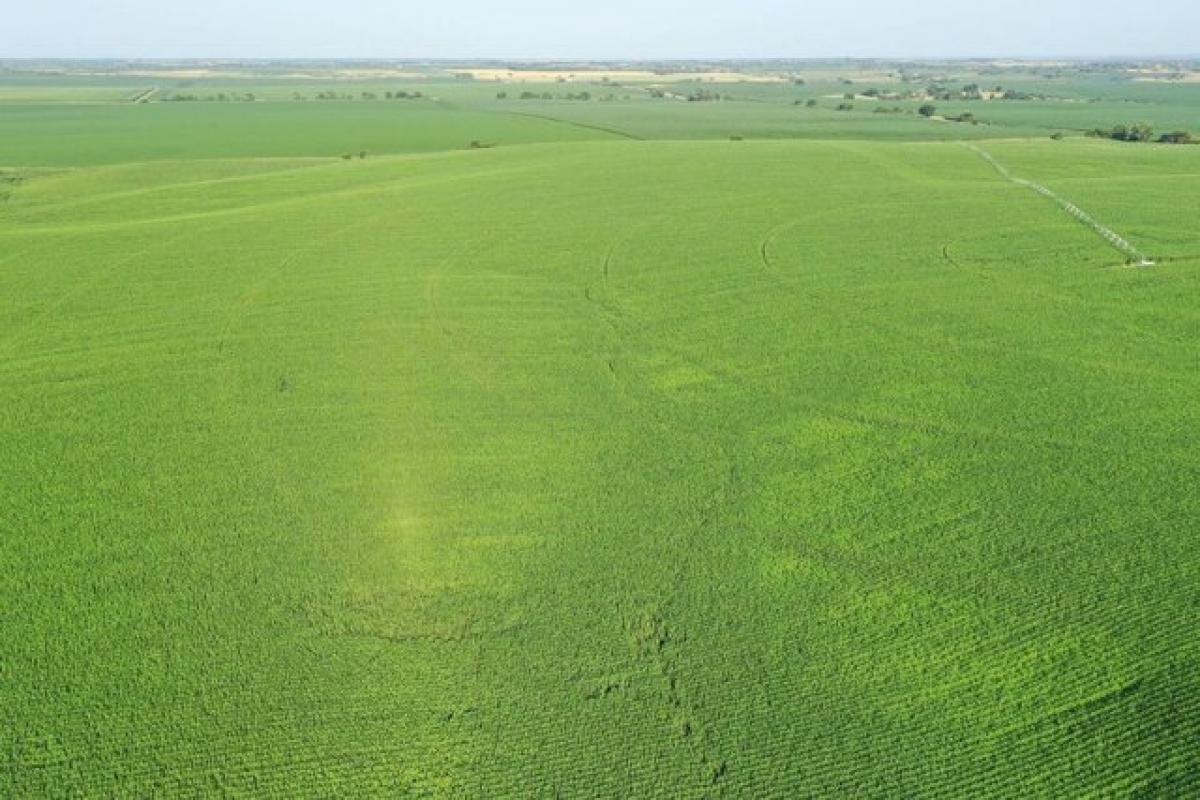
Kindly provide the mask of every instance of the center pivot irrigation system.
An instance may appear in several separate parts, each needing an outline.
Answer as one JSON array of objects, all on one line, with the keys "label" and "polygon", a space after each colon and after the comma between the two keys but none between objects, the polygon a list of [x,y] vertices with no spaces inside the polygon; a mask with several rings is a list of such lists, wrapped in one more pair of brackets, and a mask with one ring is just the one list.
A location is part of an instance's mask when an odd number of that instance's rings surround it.
[{"label": "center pivot irrigation system", "polygon": [[989,153],[976,145],[966,143],[966,146],[987,161],[1003,177],[1013,183],[1030,189],[1052,200],[1069,214],[1090,228],[1107,241],[1110,245],[1128,258],[1130,265],[1145,267],[1154,265],[1154,261],[1141,252],[1127,240],[1109,228],[1100,223],[1080,208],[1045,186],[1017,176],[1012,173]]}]

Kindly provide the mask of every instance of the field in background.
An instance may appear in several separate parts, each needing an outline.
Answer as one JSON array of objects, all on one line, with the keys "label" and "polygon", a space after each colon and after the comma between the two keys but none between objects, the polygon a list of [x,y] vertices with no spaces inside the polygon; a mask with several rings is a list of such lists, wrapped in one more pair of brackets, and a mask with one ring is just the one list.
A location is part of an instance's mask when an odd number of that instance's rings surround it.
[{"label": "field in background", "polygon": [[[882,86],[889,70],[826,66],[777,72],[774,82],[669,82],[681,95],[715,83],[735,100],[656,99],[644,88],[461,79],[442,67],[421,78],[248,76],[0,75],[0,685],[0,794],[552,797],[1174,797],[1200,793],[1200,644],[1193,632],[1200,561],[1200,375],[1195,368],[1200,278],[1200,147],[1085,139],[1072,129],[1148,119],[1200,129],[1196,83],[1147,83],[1117,70],[1057,77],[1044,65],[986,74],[989,82],[1100,100],[960,101],[987,124],[951,122],[836,108],[838,89]],[[1013,173],[1071,200],[1156,260],[1141,270],[1048,198],[1010,182],[958,139],[970,139]],[[539,93],[615,93],[616,100],[517,99],[533,85]],[[254,94],[255,100],[162,100],[178,92]],[[958,65],[956,84],[981,76]]]},{"label": "field in background", "polygon": [[[900,65],[799,62],[787,65],[698,65],[686,73],[681,65],[507,65],[465,66],[276,64],[39,64],[0,61],[0,166],[72,166],[181,158],[376,155],[581,139],[792,139],[949,140],[1062,135],[1070,139],[1094,129],[1149,122],[1159,134],[1187,130],[1200,137],[1200,83],[1185,79],[1194,72],[1165,72],[1176,80],[1143,81],[1146,70],[1115,66],[1022,65],[1006,67],[986,62]],[[972,86],[983,99],[963,99],[963,90]],[[917,113],[924,104],[935,107],[931,119]]]}]

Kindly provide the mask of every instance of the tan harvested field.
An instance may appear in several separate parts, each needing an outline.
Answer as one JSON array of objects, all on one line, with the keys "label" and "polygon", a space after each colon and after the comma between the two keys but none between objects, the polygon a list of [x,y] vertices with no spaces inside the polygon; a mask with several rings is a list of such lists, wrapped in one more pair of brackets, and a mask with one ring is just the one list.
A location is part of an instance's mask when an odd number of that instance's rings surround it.
[{"label": "tan harvested field", "polygon": [[548,82],[561,80],[577,82],[591,82],[599,80],[659,82],[700,81],[723,83],[750,82],[765,83],[782,83],[787,79],[777,74],[759,74],[717,71],[707,72],[682,72],[660,73],[649,70],[514,70],[500,68],[467,68],[451,70],[455,74],[467,74],[478,80],[503,80],[537,82]]},{"label": "tan harvested field", "polygon": [[1178,73],[1140,73],[1134,80],[1140,82],[1173,83],[1200,83],[1200,71],[1194,71],[1181,75]]},{"label": "tan harvested field", "polygon": [[843,80],[853,84],[863,84],[898,83],[899,79],[894,72],[884,71],[855,71],[849,74],[844,74],[840,71],[832,70],[824,70],[819,72],[810,72],[806,71],[800,76],[812,80]]},{"label": "tan harvested field", "polygon": [[296,73],[291,77],[341,79],[407,78],[418,78],[429,77],[429,73],[412,70],[379,68],[375,69],[353,69],[337,70],[330,73],[319,72],[309,73]]},{"label": "tan harvested field", "polygon": [[[169,68],[147,68],[143,69],[122,70],[121,74],[125,76],[155,79],[197,80],[214,78],[229,79],[241,79],[260,78],[264,76],[263,72],[252,70],[234,70],[222,68],[193,68],[189,69]],[[379,68],[377,69],[351,69],[316,71],[294,71],[283,73],[276,73],[271,76],[283,79],[322,80],[351,80],[405,78],[422,78],[429,77],[429,73],[411,70]],[[112,71],[98,71],[86,72],[80,71],[79,75],[104,76],[112,75]]]}]

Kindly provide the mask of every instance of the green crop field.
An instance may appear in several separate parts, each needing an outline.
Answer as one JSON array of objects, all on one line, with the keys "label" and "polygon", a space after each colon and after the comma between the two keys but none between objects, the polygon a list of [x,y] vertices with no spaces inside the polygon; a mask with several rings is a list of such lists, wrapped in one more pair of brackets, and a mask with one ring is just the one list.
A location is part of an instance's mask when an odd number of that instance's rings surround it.
[{"label": "green crop field", "polygon": [[[729,99],[698,103],[658,98],[632,80],[611,100],[542,99],[603,84],[466,80],[439,71],[403,80],[224,75],[204,79],[0,72],[0,797],[527,797],[536,798],[1187,797],[1200,795],[1200,369],[1200,147],[1084,138],[1076,130],[1147,120],[1200,133],[1200,83],[1145,86],[1114,74],[1039,77],[1014,68],[987,81],[1105,100],[1059,115],[1060,100],[954,102],[988,121],[977,125],[835,105],[846,78],[861,89],[879,77],[831,65],[786,70],[787,81],[728,83]],[[1072,204],[1155,263],[1141,268],[1036,186]],[[168,101],[172,92],[234,91],[255,101]],[[961,84],[978,79],[974,66],[939,66]],[[355,99],[312,100],[330,87]],[[421,99],[382,100],[401,87]]]}]

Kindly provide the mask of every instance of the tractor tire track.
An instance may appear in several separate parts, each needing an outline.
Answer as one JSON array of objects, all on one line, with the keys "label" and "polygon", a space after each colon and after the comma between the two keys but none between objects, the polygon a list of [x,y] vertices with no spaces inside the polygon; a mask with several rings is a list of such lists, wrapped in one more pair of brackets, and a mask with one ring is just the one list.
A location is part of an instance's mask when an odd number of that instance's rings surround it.
[{"label": "tractor tire track", "polygon": [[605,133],[628,140],[643,141],[642,137],[637,136],[618,129],[584,123],[537,113],[516,111],[499,112],[510,115],[543,120],[581,129]]},{"label": "tractor tire track", "polygon": [[759,254],[762,265],[767,270],[779,276],[780,271],[771,257],[770,250],[775,241],[781,233],[790,228],[794,227],[798,224],[795,220],[778,224],[771,228],[761,242],[759,248]]},{"label": "tractor tire track", "polygon": [[[162,242],[152,242],[124,258],[117,259],[107,266],[98,268],[89,276],[82,279],[74,286],[47,303],[27,321],[16,329],[5,339],[0,341],[0,355],[11,355],[14,351],[34,328],[52,319],[71,301],[86,294],[102,284],[122,268],[162,246]],[[181,231],[165,243],[168,250],[188,232]]]},{"label": "tractor tire track", "polygon": [[300,258],[318,253],[323,249],[378,221],[377,216],[372,215],[337,230],[332,234],[313,239],[308,246],[299,247],[288,252],[273,265],[264,269],[260,277],[248,284],[225,316],[217,337],[217,353],[223,353],[239,318],[249,309],[284,275],[286,268]]},{"label": "tractor tire track", "polygon": [[583,294],[586,301],[596,308],[614,341],[612,348],[604,363],[614,388],[621,388],[621,380],[617,364],[621,355],[621,343],[623,336],[619,322],[623,315],[621,310],[612,300],[611,279],[614,259],[617,249],[632,237],[641,226],[637,224],[611,240],[606,249],[600,267],[600,278],[599,285],[589,284],[585,286]]},{"label": "tractor tire track", "polygon": [[268,268],[260,278],[249,285],[230,309],[221,328],[217,338],[217,351],[219,355],[224,352],[226,343],[237,321],[278,278],[285,268],[299,256],[302,251],[295,251],[286,255],[272,267]]}]

